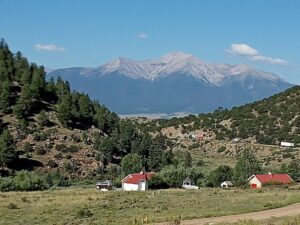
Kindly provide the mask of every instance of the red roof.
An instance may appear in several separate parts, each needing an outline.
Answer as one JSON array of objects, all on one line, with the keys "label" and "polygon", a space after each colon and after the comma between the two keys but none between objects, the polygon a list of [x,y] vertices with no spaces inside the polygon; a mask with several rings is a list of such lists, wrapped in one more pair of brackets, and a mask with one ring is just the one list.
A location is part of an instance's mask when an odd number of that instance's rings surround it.
[{"label": "red roof", "polygon": [[292,178],[287,174],[258,174],[254,175],[262,184],[267,183],[276,183],[285,184],[289,184],[293,182]]},{"label": "red roof", "polygon": [[140,181],[145,180],[145,181],[151,179],[154,175],[156,173],[152,172],[147,172],[149,173],[140,173],[130,174],[125,177],[122,181],[122,183],[138,184]]}]

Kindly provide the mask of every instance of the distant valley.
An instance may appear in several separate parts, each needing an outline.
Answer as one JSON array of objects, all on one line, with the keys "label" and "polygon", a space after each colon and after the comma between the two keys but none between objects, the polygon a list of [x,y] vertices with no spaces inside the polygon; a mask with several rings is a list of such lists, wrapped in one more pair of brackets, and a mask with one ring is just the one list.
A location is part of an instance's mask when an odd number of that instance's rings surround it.
[{"label": "distant valley", "polygon": [[137,61],[124,58],[119,58],[101,66],[96,68],[90,68],[78,67],[53,70],[47,73],[47,77],[56,77],[61,76],[64,80],[68,80],[74,89],[89,94],[91,98],[97,99],[106,106],[112,110],[120,114],[138,114],[161,113],[172,114],[178,112],[185,112],[196,113],[213,111],[219,107],[228,108],[261,99],[267,97],[291,87],[293,85],[273,73],[262,71],[247,65],[209,64],[191,55],[179,52],[174,52],[166,55],[159,59],[153,60]]}]

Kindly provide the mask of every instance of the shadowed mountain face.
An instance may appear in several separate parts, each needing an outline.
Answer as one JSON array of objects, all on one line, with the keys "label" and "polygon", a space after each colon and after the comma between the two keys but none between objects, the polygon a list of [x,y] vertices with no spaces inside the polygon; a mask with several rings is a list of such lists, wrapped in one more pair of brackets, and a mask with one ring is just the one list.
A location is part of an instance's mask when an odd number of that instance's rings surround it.
[{"label": "shadowed mountain face", "polygon": [[182,53],[171,53],[157,60],[138,61],[122,58],[120,58],[96,68],[71,68],[54,70],[48,73],[48,77],[52,76],[56,77],[60,76],[64,79],[69,81],[74,89],[88,93],[92,98],[97,99],[115,112],[123,114],[138,113],[161,113],[188,112],[195,113],[212,111],[219,107],[228,108],[261,99],[282,91],[293,85],[279,77],[275,74],[258,70],[246,65],[208,64],[190,55]]}]

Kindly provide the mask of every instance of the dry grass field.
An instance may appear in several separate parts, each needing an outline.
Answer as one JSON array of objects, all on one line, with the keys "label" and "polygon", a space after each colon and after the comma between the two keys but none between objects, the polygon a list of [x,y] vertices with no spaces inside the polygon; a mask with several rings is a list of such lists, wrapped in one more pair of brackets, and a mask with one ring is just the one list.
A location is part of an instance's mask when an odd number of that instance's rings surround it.
[{"label": "dry grass field", "polygon": [[85,225],[132,224],[140,224],[143,218],[147,218],[149,224],[157,222],[172,221],[179,217],[183,220],[188,219],[208,217],[243,213],[280,207],[294,203],[300,202],[300,190],[280,189],[276,188],[259,190],[239,189],[224,190],[218,189],[203,189],[192,191],[175,189],[171,190],[162,190],[142,192],[125,192],[119,191],[101,192],[93,188],[69,188],[65,189],[33,192],[14,192],[0,193],[0,225],[30,225],[34,224],[57,225],[77,225],[81,224]]}]

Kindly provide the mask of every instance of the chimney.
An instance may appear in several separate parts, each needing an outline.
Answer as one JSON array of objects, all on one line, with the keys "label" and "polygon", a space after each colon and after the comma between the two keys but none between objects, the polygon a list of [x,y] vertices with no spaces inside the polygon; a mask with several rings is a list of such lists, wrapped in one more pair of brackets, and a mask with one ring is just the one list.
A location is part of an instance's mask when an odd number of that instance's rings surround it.
[{"label": "chimney", "polygon": [[144,166],[141,170],[140,174],[145,174],[145,168]]}]

